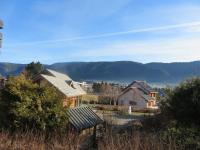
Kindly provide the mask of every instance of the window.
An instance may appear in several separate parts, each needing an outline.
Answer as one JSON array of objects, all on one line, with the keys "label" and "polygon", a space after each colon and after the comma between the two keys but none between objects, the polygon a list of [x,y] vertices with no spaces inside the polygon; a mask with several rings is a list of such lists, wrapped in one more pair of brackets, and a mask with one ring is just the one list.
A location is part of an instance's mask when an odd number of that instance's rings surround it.
[{"label": "window", "polygon": [[65,81],[68,85],[74,89],[76,89],[74,86],[73,81],[69,80]]}]

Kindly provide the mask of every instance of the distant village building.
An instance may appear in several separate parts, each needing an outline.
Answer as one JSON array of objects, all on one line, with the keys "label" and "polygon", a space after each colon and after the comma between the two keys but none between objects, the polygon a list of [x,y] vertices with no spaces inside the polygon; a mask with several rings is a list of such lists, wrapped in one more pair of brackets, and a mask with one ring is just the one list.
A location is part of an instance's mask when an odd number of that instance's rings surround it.
[{"label": "distant village building", "polygon": [[63,100],[63,106],[67,106],[74,107],[79,106],[81,102],[81,97],[86,94],[86,93],[78,83],[74,81],[68,76],[64,74],[55,71],[53,70],[47,69],[43,71],[38,75],[34,78],[34,82],[39,84],[41,86],[48,84],[49,84],[56,88],[58,91],[59,92],[64,95],[65,98]]},{"label": "distant village building", "polygon": [[88,83],[84,81],[82,82],[77,82],[77,84],[79,84],[84,90],[85,91],[88,93],[91,93],[92,91],[92,84]]},{"label": "distant village building", "polygon": [[152,108],[157,108],[156,102],[156,98],[157,92],[152,90],[152,89],[146,82],[142,81],[133,81],[133,82],[124,89],[123,89],[121,94],[119,95],[118,100],[118,105],[133,106],[131,107],[139,109]]},{"label": "distant village building", "polygon": [[[1,31],[0,33],[0,47],[1,49],[2,39],[3,37]],[[0,19],[0,29],[4,28],[3,27],[3,23]]]}]

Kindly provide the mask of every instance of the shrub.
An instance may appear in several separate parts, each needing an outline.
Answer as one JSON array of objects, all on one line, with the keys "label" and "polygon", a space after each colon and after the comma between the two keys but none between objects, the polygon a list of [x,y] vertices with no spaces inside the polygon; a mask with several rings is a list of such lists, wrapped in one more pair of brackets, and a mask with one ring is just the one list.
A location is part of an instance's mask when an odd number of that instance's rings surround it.
[{"label": "shrub", "polygon": [[184,125],[189,125],[193,124],[200,125],[200,118],[199,120],[200,112],[200,78],[192,78],[194,79],[190,79],[183,82],[173,90],[169,91],[166,99],[162,104],[161,108],[162,112],[176,120],[181,124]]},{"label": "shrub", "polygon": [[56,90],[51,87],[38,87],[40,86],[31,82],[33,81],[25,79],[24,75],[21,75],[17,77],[10,77],[6,83],[5,88],[1,90],[0,107],[0,115],[1,119],[0,122],[2,127],[11,129],[15,130],[18,129],[23,130],[27,128],[34,129],[32,130],[50,131],[63,129],[66,125],[67,120],[66,109],[62,107],[62,96],[57,94]]},{"label": "shrub", "polygon": [[186,128],[184,127],[177,127],[174,125],[171,126],[173,127],[169,127],[163,132],[162,133],[162,138],[165,142],[167,138],[168,139],[170,138],[168,137],[173,137],[175,139],[176,145],[185,145],[183,146],[187,149],[200,149],[200,133],[199,135],[200,131],[199,128],[195,127]]}]

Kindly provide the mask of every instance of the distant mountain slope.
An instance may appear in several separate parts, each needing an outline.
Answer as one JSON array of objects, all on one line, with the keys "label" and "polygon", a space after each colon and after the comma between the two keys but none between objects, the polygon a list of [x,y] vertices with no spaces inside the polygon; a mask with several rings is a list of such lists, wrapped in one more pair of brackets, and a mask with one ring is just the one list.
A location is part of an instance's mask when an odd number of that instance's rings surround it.
[{"label": "distant mountain slope", "polygon": [[[172,82],[170,83],[178,82],[183,79],[188,77],[195,76],[200,76],[200,61],[181,63],[152,63],[144,64],[135,62],[127,61],[118,61],[114,62],[75,62],[57,63],[50,65],[45,65],[45,67],[69,74],[73,79],[78,80],[102,80],[122,82],[130,82],[133,80],[145,80],[149,82],[154,82],[167,83]],[[10,74],[15,75],[19,74],[23,70],[25,66],[24,64],[2,63],[0,63],[0,73],[2,76],[6,76]]]},{"label": "distant mountain slope", "polygon": [[149,63],[144,65],[150,68],[155,69],[156,69],[164,71],[170,75],[171,76],[170,81],[174,82],[177,81],[184,80],[182,79],[194,76],[200,76],[200,61],[196,61],[192,62],[187,62],[167,63]]},{"label": "distant mountain slope", "polygon": [[20,64],[8,63],[0,63],[0,75],[6,77],[8,75],[16,75],[20,73],[24,68],[26,66],[24,64]]},{"label": "distant mountain slope", "polygon": [[83,80],[101,80],[122,81],[130,81],[135,79],[140,80],[144,80],[153,81],[151,82],[157,81],[164,80],[168,78],[168,76],[165,72],[158,69],[154,69],[147,67],[144,65],[140,63],[133,62],[127,61],[120,61],[116,62],[87,62],[57,63],[50,66],[49,67],[49,68],[66,73],[73,77],[74,79]]}]

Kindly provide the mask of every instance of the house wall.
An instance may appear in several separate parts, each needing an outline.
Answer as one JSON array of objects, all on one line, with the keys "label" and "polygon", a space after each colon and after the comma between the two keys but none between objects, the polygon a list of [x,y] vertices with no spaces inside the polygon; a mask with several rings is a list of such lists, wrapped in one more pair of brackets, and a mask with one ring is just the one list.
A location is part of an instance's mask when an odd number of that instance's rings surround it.
[{"label": "house wall", "polygon": [[[140,109],[144,108],[147,108],[147,103],[144,99],[140,97],[141,96],[132,90],[129,90],[129,91],[125,93],[118,98],[118,105],[132,106],[136,108],[142,108]],[[136,105],[132,105],[130,104],[131,102],[132,101],[136,102]]]},{"label": "house wall", "polygon": [[63,106],[65,107],[66,106],[72,108],[78,106],[80,102],[79,101],[80,98],[78,97],[68,97],[70,98],[66,97],[65,98],[63,101]]},{"label": "house wall", "polygon": [[150,108],[157,106],[156,105],[156,100],[149,100],[147,104],[147,107]]}]

